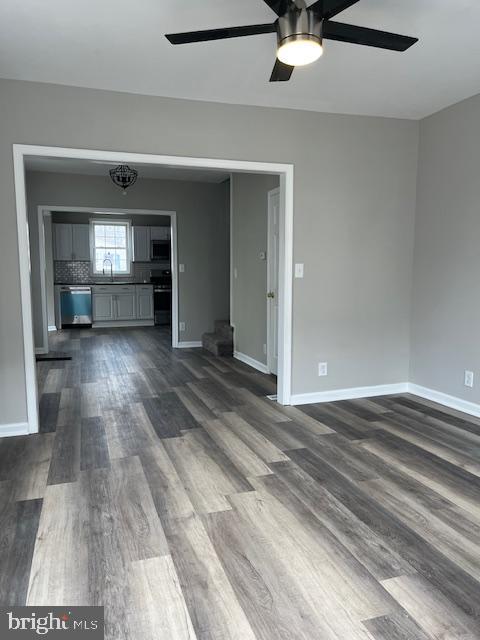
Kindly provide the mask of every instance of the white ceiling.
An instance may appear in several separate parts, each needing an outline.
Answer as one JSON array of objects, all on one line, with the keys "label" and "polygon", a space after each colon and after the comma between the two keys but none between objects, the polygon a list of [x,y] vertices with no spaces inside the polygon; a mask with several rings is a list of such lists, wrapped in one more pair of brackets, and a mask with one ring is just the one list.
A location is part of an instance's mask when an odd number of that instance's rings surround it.
[{"label": "white ceiling", "polygon": [[[104,162],[76,159],[41,157],[27,157],[25,161],[26,171],[39,171],[59,173],[91,175],[109,177],[109,170],[120,163],[116,162]],[[206,169],[189,169],[185,168],[143,164],[133,164],[128,164],[139,172],[139,179],[143,178],[213,183],[221,183],[229,178],[229,173]]]},{"label": "white ceiling", "polygon": [[164,33],[267,22],[275,20],[275,15],[262,0],[62,0],[2,0],[0,27],[0,77],[202,100],[394,117],[419,118],[480,92],[480,0],[362,0],[339,16],[337,20],[418,37],[420,41],[404,54],[328,41],[323,58],[312,66],[296,70],[290,83],[268,83],[275,54],[275,34],[172,47],[164,37]]}]

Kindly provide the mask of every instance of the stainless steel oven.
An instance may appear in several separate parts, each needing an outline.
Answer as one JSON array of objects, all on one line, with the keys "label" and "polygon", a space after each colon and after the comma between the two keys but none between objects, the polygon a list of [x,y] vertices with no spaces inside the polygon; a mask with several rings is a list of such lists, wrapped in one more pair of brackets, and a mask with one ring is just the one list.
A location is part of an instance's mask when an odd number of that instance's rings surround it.
[{"label": "stainless steel oven", "polygon": [[172,315],[172,287],[171,270],[151,270],[151,281],[154,286],[154,320],[156,325],[171,325]]}]

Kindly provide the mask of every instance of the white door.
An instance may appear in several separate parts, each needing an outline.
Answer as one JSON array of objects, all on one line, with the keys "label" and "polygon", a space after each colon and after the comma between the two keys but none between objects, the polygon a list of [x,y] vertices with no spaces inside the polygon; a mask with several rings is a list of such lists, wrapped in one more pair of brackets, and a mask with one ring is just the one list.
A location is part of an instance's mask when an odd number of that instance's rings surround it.
[{"label": "white door", "polygon": [[114,305],[113,300],[114,296],[109,293],[102,294],[94,293],[92,297],[93,299],[93,321],[110,321],[114,320]]},{"label": "white door", "polygon": [[73,224],[72,227],[73,253],[73,260],[82,261],[90,261],[90,231],[89,224]]},{"label": "white door", "polygon": [[268,192],[268,237],[267,262],[267,365],[271,373],[276,375],[278,370],[278,283],[279,261],[279,228],[280,206],[280,190],[276,189]]},{"label": "white door", "polygon": [[115,318],[117,320],[132,320],[136,319],[136,308],[135,301],[136,299],[134,291],[129,293],[119,293],[114,296],[116,309]]},{"label": "white door", "polygon": [[54,251],[55,259],[61,261],[68,261],[72,260],[73,247],[72,240],[72,224],[62,224],[58,223],[54,225]]}]

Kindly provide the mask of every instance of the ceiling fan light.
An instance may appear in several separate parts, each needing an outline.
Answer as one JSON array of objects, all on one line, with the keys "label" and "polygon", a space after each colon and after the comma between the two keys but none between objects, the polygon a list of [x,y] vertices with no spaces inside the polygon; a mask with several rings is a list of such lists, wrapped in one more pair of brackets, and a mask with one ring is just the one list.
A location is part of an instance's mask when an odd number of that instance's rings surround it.
[{"label": "ceiling fan light", "polygon": [[278,59],[285,64],[292,66],[302,66],[310,64],[314,62],[322,56],[323,52],[323,48],[321,40],[315,36],[311,35],[294,35],[286,38],[280,42],[277,52]]}]

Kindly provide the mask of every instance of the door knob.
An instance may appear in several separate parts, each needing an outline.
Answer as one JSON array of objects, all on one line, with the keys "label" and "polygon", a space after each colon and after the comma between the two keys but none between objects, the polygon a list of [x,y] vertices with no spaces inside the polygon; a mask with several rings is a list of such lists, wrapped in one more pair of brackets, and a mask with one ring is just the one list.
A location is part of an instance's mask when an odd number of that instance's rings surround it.
[{"label": "door knob", "polygon": [[269,291],[267,294],[267,297],[272,299],[275,298],[275,293],[273,291]]}]

